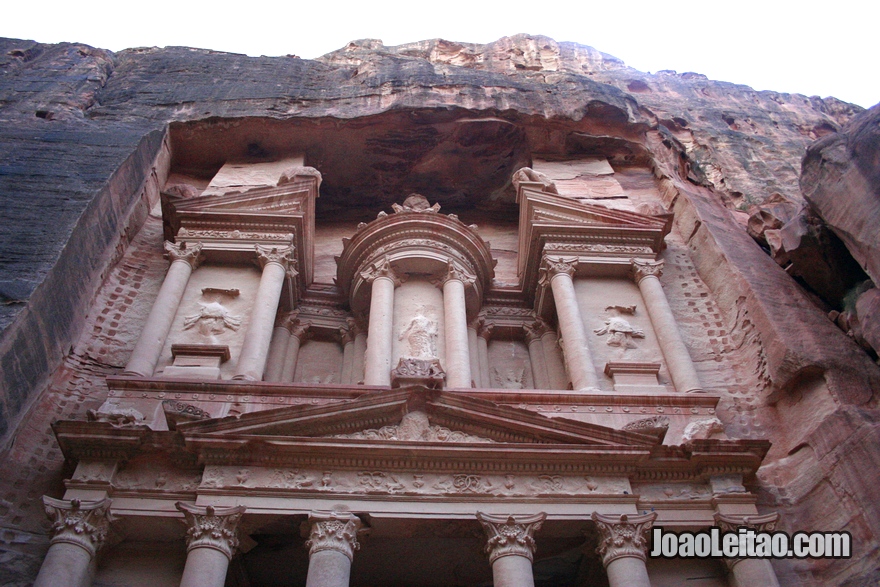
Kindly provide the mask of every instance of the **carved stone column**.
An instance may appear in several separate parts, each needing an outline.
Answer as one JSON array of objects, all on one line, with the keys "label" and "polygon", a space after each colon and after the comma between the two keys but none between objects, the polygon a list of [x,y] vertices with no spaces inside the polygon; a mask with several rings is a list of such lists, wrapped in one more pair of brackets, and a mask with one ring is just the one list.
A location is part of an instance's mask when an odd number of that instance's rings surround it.
[{"label": "carved stone column", "polygon": [[354,347],[354,341],[356,333],[355,328],[355,324],[353,319],[347,319],[346,326],[339,328],[340,339],[343,349],[343,356],[342,367],[339,381],[343,384],[350,384],[352,378]]},{"label": "carved stone column", "polygon": [[306,587],[348,587],[350,578],[350,569],[354,554],[360,547],[358,537],[363,532],[361,520],[351,514],[312,512],[309,516],[309,538],[305,544],[309,550],[309,564]]},{"label": "carved stone column", "polygon": [[601,557],[607,573],[610,587],[650,587],[646,564],[649,536],[653,522],[658,517],[656,513],[633,516],[623,515],[617,516],[601,515],[595,512],[591,516],[600,533],[600,543],[597,551]]},{"label": "carved stone column", "polygon": [[476,516],[486,532],[488,538],[485,550],[492,566],[494,587],[534,587],[532,565],[535,546],[534,533],[540,529],[546,517],[545,512],[529,517],[499,516],[492,516],[478,512]]},{"label": "carved stone column", "polygon": [[91,583],[94,557],[105,541],[112,519],[109,512],[111,502],[108,498],[99,501],[59,500],[43,496],[43,501],[46,514],[52,522],[52,536],[49,549],[43,562],[33,587],[54,587],[62,585],[72,587],[88,587]]},{"label": "carved stone column", "polygon": [[525,337],[528,347],[531,367],[535,386],[536,389],[550,389],[547,369],[543,347],[542,336],[546,326],[543,322],[536,322],[532,324],[524,325]]},{"label": "carved stone column", "polygon": [[297,319],[292,319],[289,323],[289,340],[282,374],[281,381],[289,383],[294,381],[298,361],[298,357],[301,345],[311,337],[310,325]]},{"label": "carved stone column", "polygon": [[586,334],[574,288],[573,276],[578,260],[559,257],[552,258],[544,256],[540,285],[550,285],[556,307],[560,329],[566,344],[565,351],[565,360],[575,391],[598,387],[598,378],[588,349]]},{"label": "carved stone column", "polygon": [[[725,558],[724,561],[730,572],[728,579],[730,587],[748,587],[758,585],[769,587],[778,587],[779,584],[771,563],[766,559],[745,559],[739,558],[729,559]],[[765,515],[743,516],[734,516],[715,513],[715,524],[720,527],[722,532],[738,532],[739,528],[748,528],[760,532],[771,532],[775,531],[779,516],[777,512]]]},{"label": "carved stone column", "polygon": [[569,382],[563,361],[556,332],[548,325],[542,321],[539,322],[545,326],[541,338],[550,389],[559,390],[564,390],[569,388]]},{"label": "carved stone column", "polygon": [[486,388],[492,387],[492,383],[490,377],[488,355],[488,342],[491,337],[494,325],[485,321],[485,319],[480,319],[480,323],[478,331],[478,355],[481,383],[481,387]]},{"label": "carved stone column", "polygon": [[166,241],[164,245],[167,257],[172,260],[157,297],[152,307],[143,330],[136,344],[125,370],[125,374],[147,377],[152,376],[169,333],[190,277],[201,261],[201,243],[188,247],[186,241],[176,244]]},{"label": "carved stone column", "polygon": [[290,316],[286,315],[275,321],[276,325],[273,331],[267,363],[264,377],[264,381],[275,382],[283,381],[282,376],[290,338]]},{"label": "carved stone column", "polygon": [[187,557],[180,587],[224,587],[228,565],[239,544],[237,526],[246,507],[241,506],[224,508],[202,507],[176,502],[176,507],[184,514],[188,528],[186,536],[187,544]]},{"label": "carved stone column", "polygon": [[394,273],[387,258],[361,273],[362,278],[371,283],[371,298],[367,345],[365,356],[365,385],[390,386],[391,359],[393,339],[392,331],[393,327],[394,291],[400,282]]},{"label": "carved stone column", "polygon": [[480,373],[480,369],[478,344],[478,338],[479,319],[468,324],[468,346],[472,381],[475,387],[482,387],[482,382]]},{"label": "carved stone column", "polygon": [[262,275],[251,313],[249,323],[233,379],[257,381],[262,380],[267,359],[273,326],[284,281],[287,274],[293,247],[280,248],[255,245],[258,259],[262,269]]},{"label": "carved stone column", "polygon": [[632,265],[634,278],[638,285],[645,303],[652,325],[677,391],[687,393],[704,392],[687,348],[683,341],[677,324],[659,280],[663,267],[663,263],[632,259]]},{"label": "carved stone column", "polygon": [[365,369],[365,355],[367,347],[367,334],[360,325],[356,325],[353,356],[352,373],[351,384],[359,384],[364,381]]},{"label": "carved stone column", "polygon": [[474,283],[475,278],[449,260],[447,273],[442,280],[444,307],[445,341],[447,387],[454,388],[471,388],[471,374],[466,311],[465,287]]}]

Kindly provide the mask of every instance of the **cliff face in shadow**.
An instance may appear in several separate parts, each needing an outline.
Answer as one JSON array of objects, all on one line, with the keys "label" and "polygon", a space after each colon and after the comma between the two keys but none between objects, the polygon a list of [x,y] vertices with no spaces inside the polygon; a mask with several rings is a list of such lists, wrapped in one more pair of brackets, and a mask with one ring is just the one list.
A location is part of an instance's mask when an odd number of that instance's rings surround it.
[{"label": "cliff face in shadow", "polygon": [[[841,150],[839,130],[863,136],[876,126],[853,118],[862,109],[837,100],[754,90],[692,73],[642,73],[593,48],[520,34],[483,45],[432,40],[389,48],[374,40],[359,40],[314,61],[287,57],[252,57],[185,48],[135,49],[116,53],[75,44],[48,45],[13,39],[0,39],[0,312],[0,434],[23,468],[0,511],[9,539],[10,566],[25,584],[44,548],[35,511],[23,516],[16,505],[58,489],[63,470],[58,457],[34,452],[49,432],[25,417],[51,379],[73,380],[84,372],[106,374],[123,366],[97,354],[71,352],[87,324],[88,310],[109,272],[139,233],[149,213],[150,190],[156,190],[155,160],[171,139],[182,148],[186,173],[211,174],[229,157],[268,156],[291,149],[283,131],[296,127],[311,160],[323,162],[322,213],[384,205],[440,176],[458,174],[467,180],[437,197],[447,209],[507,210],[514,204],[509,172],[534,158],[602,155],[618,166],[641,165],[651,169],[702,278],[717,299],[732,337],[755,365],[752,402],[731,412],[760,411],[769,429],[736,431],[773,440],[792,449],[790,454],[773,455],[758,483],[767,509],[780,509],[792,530],[850,528],[866,545],[857,560],[830,565],[782,564],[779,569],[787,584],[836,584],[869,572],[877,558],[877,479],[862,472],[879,470],[874,389],[880,389],[880,375],[870,358],[814,306],[811,297],[779,267],[791,265],[812,277],[816,255],[796,255],[799,246],[779,247],[777,231],[797,217],[808,199],[868,271],[874,253],[848,240],[852,208],[824,207],[837,196],[819,186],[834,183],[814,162]],[[834,168],[847,177],[858,177],[847,168],[877,170],[876,159],[860,155]],[[79,390],[58,407],[59,415],[80,416],[88,401]],[[460,164],[430,167],[437,151],[461,153]],[[829,269],[829,277],[804,282],[816,291],[850,269]],[[809,411],[815,396],[829,397],[830,412]],[[339,128],[347,132],[334,148],[319,147]],[[801,161],[812,141],[826,137],[810,151],[800,189]],[[501,152],[505,164],[492,167]]]}]

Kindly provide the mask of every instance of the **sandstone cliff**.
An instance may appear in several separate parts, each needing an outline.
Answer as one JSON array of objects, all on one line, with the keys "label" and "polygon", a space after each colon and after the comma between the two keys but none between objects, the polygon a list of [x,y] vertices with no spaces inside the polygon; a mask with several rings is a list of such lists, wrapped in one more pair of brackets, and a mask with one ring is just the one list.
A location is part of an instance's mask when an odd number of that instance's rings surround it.
[{"label": "sandstone cliff", "polygon": [[[251,57],[184,48],[134,49],[115,53],[74,44],[47,45],[13,39],[0,39],[0,201],[5,217],[0,229],[0,431],[21,471],[4,486],[2,514],[12,578],[25,584],[40,555],[39,513],[26,504],[40,494],[56,492],[63,470],[56,451],[37,447],[50,442],[47,425],[30,411],[49,382],[119,371],[119,360],[75,343],[87,327],[87,311],[108,272],[135,239],[149,212],[145,192],[157,189],[152,166],[169,126],[183,142],[192,128],[247,136],[257,127],[268,137],[280,137],[286,125],[310,125],[321,130],[368,118],[376,122],[365,138],[375,149],[354,162],[363,177],[384,178],[426,168],[428,149],[447,142],[467,151],[471,161],[487,150],[509,149],[508,166],[496,173],[476,165],[475,181],[448,195],[453,206],[510,206],[509,172],[536,151],[559,154],[601,152],[618,164],[641,163],[651,168],[665,190],[666,201],[699,273],[719,302],[724,321],[744,358],[756,364],[749,397],[733,403],[726,421],[742,436],[767,437],[786,449],[772,454],[759,480],[765,507],[781,511],[789,529],[850,529],[862,546],[854,561],[782,563],[778,570],[785,584],[861,584],[880,560],[877,463],[880,458],[875,391],[880,388],[880,374],[869,356],[848,339],[778,265],[797,261],[796,245],[773,261],[754,240],[771,249],[767,233],[791,221],[809,200],[876,282],[877,245],[869,223],[853,227],[853,209],[876,214],[876,203],[827,204],[838,176],[850,185],[877,182],[876,115],[854,119],[860,108],[836,100],[754,90],[692,73],[642,73],[590,47],[521,35],[482,45],[433,40],[391,48],[373,40],[356,41],[319,59]],[[337,207],[382,204],[411,185],[372,179],[348,193],[328,174],[326,187]],[[490,121],[474,144],[441,131],[412,135],[427,122],[434,128],[457,119]],[[74,384],[49,406],[65,417],[81,416],[90,399]],[[212,149],[203,144],[194,167],[211,165]],[[279,147],[268,139],[245,144],[256,153]],[[812,140],[827,137],[809,151],[800,189],[801,160]],[[340,164],[339,153],[324,153],[328,168]],[[478,192],[495,194],[486,201],[470,201]],[[823,281],[833,283],[844,268]]]}]

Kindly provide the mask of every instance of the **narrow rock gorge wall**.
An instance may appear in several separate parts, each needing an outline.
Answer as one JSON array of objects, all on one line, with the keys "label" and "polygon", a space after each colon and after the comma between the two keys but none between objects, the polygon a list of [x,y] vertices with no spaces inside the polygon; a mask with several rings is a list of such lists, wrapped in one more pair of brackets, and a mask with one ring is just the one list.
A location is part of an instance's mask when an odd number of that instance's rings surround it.
[{"label": "narrow rock gorge wall", "polygon": [[[876,584],[880,549],[878,509],[880,458],[875,390],[880,389],[880,373],[870,357],[816,307],[811,298],[757,243],[810,201],[875,280],[876,252],[868,235],[851,241],[850,210],[823,212],[823,202],[835,196],[826,186],[843,176],[847,186],[876,180],[876,118],[854,117],[860,108],[838,101],[754,90],[692,73],[641,73],[590,47],[521,35],[482,46],[435,40],[388,48],[373,40],[357,41],[317,60],[242,56],[183,48],[125,50],[116,54],[79,45],[0,39],[0,272],[0,351],[4,460],[17,474],[0,481],[4,583],[29,584],[46,546],[37,496],[59,494],[65,470],[49,428],[52,419],[83,417],[104,374],[120,372],[127,356],[116,329],[124,312],[136,316],[149,306],[163,268],[158,254],[162,223],[149,213],[169,172],[208,178],[229,157],[267,157],[293,148],[286,138],[292,128],[326,176],[318,211],[328,215],[368,207],[370,212],[436,176],[456,172],[476,180],[446,195],[453,210],[510,210],[514,200],[508,172],[540,153],[544,158],[601,155],[618,167],[639,166],[652,170],[667,209],[675,214],[675,246],[692,259],[701,282],[710,290],[738,361],[754,367],[719,415],[734,436],[770,439],[775,443],[756,481],[765,509],[781,511],[785,530],[850,530],[857,556],[843,561],[783,561],[776,568],[786,585]],[[430,169],[431,152],[460,149],[472,160],[492,161],[501,144],[507,146],[501,171],[494,176],[488,166]],[[334,172],[348,165],[370,180],[347,192]],[[317,148],[333,132],[346,139],[332,153]],[[808,154],[799,190],[800,163],[809,143],[826,135]],[[96,315],[88,310],[113,304],[120,315]],[[169,169],[171,142],[185,162]],[[746,232],[749,216],[767,221]],[[350,158],[352,144],[365,154]],[[214,136],[208,145],[192,137]]]}]

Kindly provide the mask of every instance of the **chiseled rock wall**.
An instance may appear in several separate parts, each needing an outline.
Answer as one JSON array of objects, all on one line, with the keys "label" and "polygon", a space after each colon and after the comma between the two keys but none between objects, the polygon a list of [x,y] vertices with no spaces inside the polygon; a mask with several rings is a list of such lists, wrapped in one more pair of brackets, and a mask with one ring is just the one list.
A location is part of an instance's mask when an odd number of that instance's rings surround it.
[{"label": "chiseled rock wall", "polygon": [[[763,508],[782,511],[785,529],[847,529],[854,534],[857,556],[848,561],[789,561],[776,566],[784,585],[863,584],[880,560],[878,420],[874,390],[880,389],[880,373],[870,358],[839,330],[746,231],[747,214],[769,207],[799,208],[805,204],[796,182],[806,145],[848,123],[860,108],[839,101],[753,90],[691,73],[641,73],[589,47],[520,35],[480,46],[435,40],[389,48],[376,41],[357,41],[317,60],[252,57],[183,48],[126,50],[115,54],[76,44],[45,45],[21,40],[0,40],[0,238],[0,434],[5,438],[3,459],[16,473],[0,481],[4,583],[28,585],[45,549],[45,533],[36,499],[42,494],[58,494],[65,471],[48,425],[55,418],[81,418],[103,376],[120,370],[126,358],[116,332],[117,312],[144,315],[161,277],[161,222],[147,213],[165,179],[153,172],[166,154],[164,130],[169,122],[228,119],[343,119],[426,110],[468,111],[535,121],[528,132],[580,132],[602,150],[638,158],[653,168],[666,206],[676,214],[675,246],[689,253],[744,364],[756,365],[721,418],[736,436],[769,438],[776,444],[758,478]],[[87,313],[90,307],[115,307],[109,315]],[[853,124],[861,137],[877,126]]]}]

